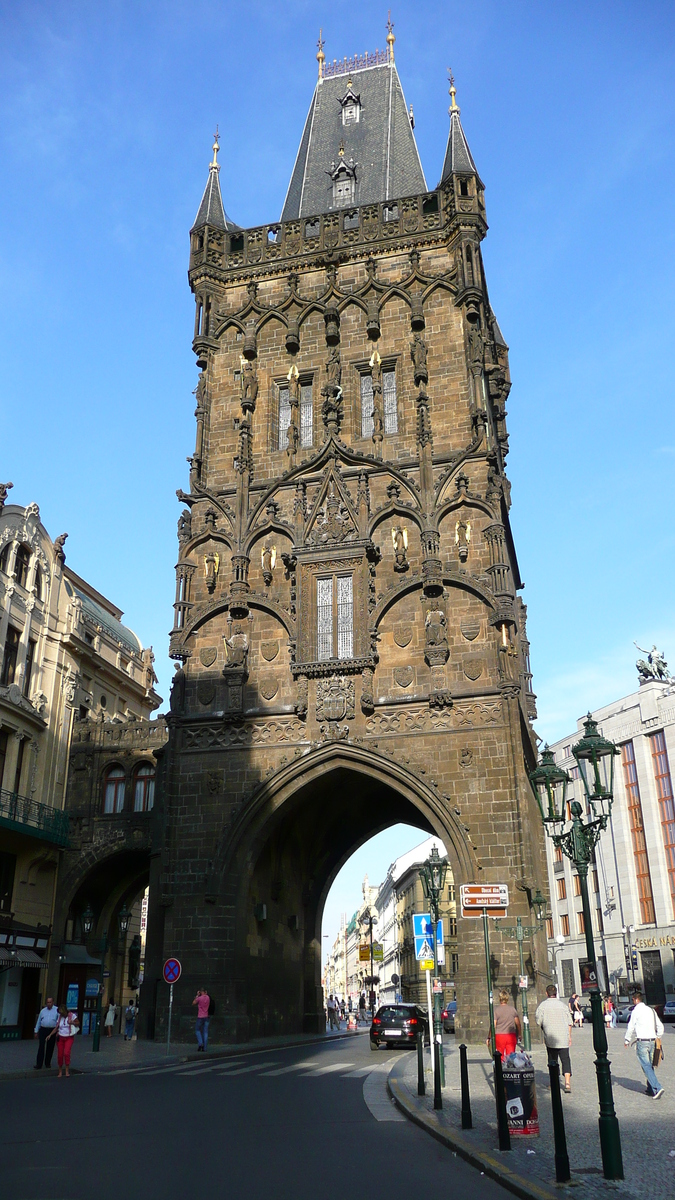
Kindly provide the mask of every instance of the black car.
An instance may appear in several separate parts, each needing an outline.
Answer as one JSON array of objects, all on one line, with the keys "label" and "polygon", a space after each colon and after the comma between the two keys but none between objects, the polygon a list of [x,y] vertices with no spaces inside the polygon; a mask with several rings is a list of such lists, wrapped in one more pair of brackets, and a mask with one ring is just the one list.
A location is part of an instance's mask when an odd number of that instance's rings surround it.
[{"label": "black car", "polygon": [[442,1015],[443,1031],[447,1033],[455,1033],[455,1020],[457,1008],[457,1001],[450,1001],[443,1010]]},{"label": "black car", "polygon": [[370,1048],[376,1051],[383,1043],[387,1046],[402,1045],[415,1046],[420,1031],[428,1042],[428,1020],[424,1010],[414,1004],[392,1004],[380,1007],[373,1019],[370,1030]]}]

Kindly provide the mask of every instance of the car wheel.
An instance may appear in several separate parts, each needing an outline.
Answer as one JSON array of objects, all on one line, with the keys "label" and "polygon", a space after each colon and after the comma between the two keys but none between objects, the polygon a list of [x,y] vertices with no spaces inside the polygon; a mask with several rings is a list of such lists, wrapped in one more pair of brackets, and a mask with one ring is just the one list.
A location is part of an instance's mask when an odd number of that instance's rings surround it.
[{"label": "car wheel", "polygon": [[377,1051],[379,1048],[379,1043],[371,1039],[370,1042],[370,1047],[371,1051]]}]

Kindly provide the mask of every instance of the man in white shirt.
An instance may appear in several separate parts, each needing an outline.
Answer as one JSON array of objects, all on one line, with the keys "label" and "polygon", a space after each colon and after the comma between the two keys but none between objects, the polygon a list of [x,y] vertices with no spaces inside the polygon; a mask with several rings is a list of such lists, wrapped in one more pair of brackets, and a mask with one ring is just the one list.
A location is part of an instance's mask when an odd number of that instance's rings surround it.
[{"label": "man in white shirt", "polygon": [[664,1027],[654,1009],[643,1003],[641,993],[637,990],[632,996],[634,1007],[626,1030],[624,1046],[628,1047],[635,1039],[637,1057],[647,1081],[647,1092],[653,1099],[660,1099],[664,1093],[664,1089],[660,1085],[653,1068],[653,1059],[656,1040],[664,1034]]},{"label": "man in white shirt", "polygon": [[43,1063],[49,1070],[56,1040],[52,1038],[47,1040],[57,1024],[59,1017],[58,1010],[55,1005],[52,997],[48,997],[45,1006],[39,1012],[33,1036],[39,1041],[37,1059],[33,1069],[42,1069]]}]

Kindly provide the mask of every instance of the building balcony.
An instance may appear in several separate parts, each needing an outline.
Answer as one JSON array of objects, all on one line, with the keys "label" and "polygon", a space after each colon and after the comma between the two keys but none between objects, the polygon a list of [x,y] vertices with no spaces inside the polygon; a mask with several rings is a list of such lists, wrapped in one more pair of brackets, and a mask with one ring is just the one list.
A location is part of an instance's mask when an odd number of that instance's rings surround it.
[{"label": "building balcony", "polygon": [[69,821],[67,813],[16,793],[3,790],[0,793],[0,828],[6,828],[47,841],[62,847],[69,846]]}]

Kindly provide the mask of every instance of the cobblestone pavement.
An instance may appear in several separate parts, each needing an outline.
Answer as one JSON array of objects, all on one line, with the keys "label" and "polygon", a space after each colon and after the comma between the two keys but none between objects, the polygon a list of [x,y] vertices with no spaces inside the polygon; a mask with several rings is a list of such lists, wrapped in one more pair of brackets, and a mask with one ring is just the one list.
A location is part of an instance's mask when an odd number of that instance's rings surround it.
[{"label": "cobblestone pavement", "polygon": [[[116,1035],[101,1038],[99,1053],[92,1050],[92,1036],[76,1037],[72,1053],[72,1068],[74,1072],[81,1071],[96,1073],[125,1066],[146,1065],[152,1063],[178,1062],[183,1059],[196,1057],[197,1043],[171,1043],[171,1054],[167,1059],[166,1044],[141,1040],[124,1041],[123,1036]],[[51,1070],[33,1071],[38,1043],[34,1040],[0,1041],[0,1080],[27,1075],[42,1079],[57,1070],[56,1051],[53,1055]],[[276,1046],[300,1045],[339,1036],[337,1031],[323,1035],[304,1035],[259,1039],[246,1043],[219,1044],[209,1043],[207,1056],[237,1052],[248,1049],[272,1049]],[[343,1038],[347,1029],[343,1023],[341,1031]]]},{"label": "cobblestone pavement", "polygon": [[[629,1200],[671,1200],[675,1193],[675,1025],[667,1025],[663,1040],[664,1060],[656,1073],[666,1093],[658,1102],[645,1096],[645,1080],[633,1049],[623,1049],[625,1026],[608,1032],[615,1107],[620,1126],[625,1177],[624,1183],[611,1183],[603,1179],[598,1130],[598,1102],[591,1026],[573,1032],[572,1052],[572,1095],[563,1095],[567,1142],[573,1183],[584,1187],[583,1195],[598,1197],[612,1192]],[[499,1153],[491,1061],[486,1050],[470,1046],[468,1053],[473,1130],[461,1132],[460,1111],[459,1052],[452,1039],[446,1049],[446,1087],[443,1093],[444,1111],[434,1114],[429,1057],[427,1052],[427,1097],[418,1099],[416,1058],[411,1054],[391,1074],[405,1091],[406,1106],[423,1115],[428,1126],[455,1133],[476,1150],[487,1151],[512,1171],[532,1181],[555,1185],[550,1088],[544,1047],[537,1045],[533,1050],[536,1077],[537,1099],[541,1132],[540,1137],[512,1138],[512,1152]]]}]

